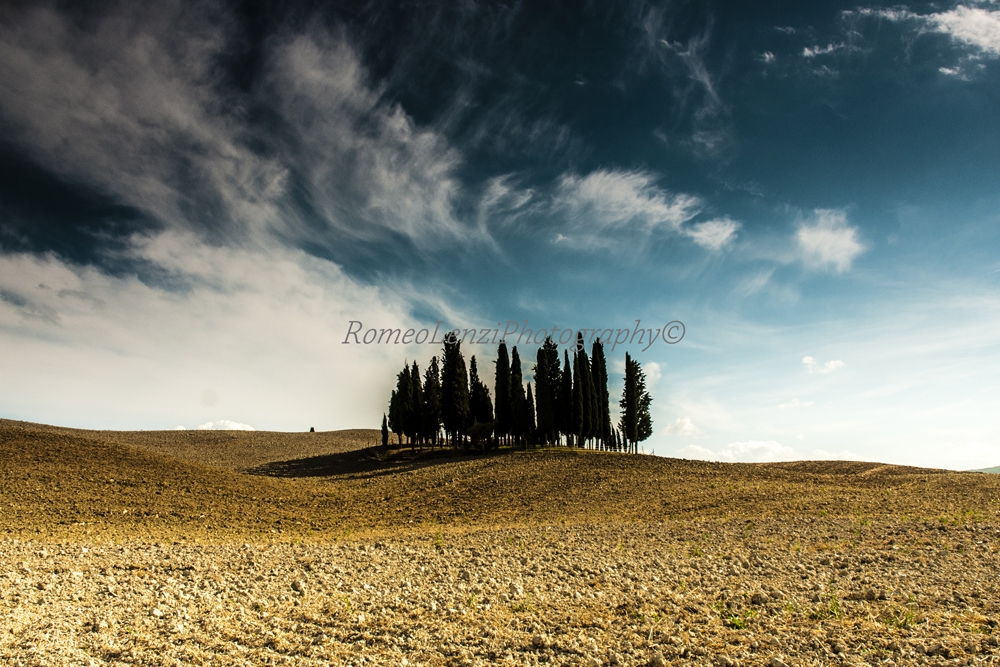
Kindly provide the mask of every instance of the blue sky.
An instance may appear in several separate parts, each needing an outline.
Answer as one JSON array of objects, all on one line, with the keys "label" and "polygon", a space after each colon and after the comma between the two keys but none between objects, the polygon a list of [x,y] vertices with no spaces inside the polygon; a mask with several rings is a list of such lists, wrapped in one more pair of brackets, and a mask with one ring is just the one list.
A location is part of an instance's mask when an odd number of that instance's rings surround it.
[{"label": "blue sky", "polygon": [[[684,321],[687,335],[677,345],[621,346],[609,355],[614,383],[627,349],[645,364],[652,391],[655,435],[644,445],[655,454],[724,460],[846,458],[964,469],[1000,464],[1000,372],[1000,122],[1000,3],[968,0],[954,4],[760,3],[459,3],[449,7],[396,3],[109,3],[85,12],[64,3],[20,3],[0,16],[0,416],[80,427],[157,429],[233,422],[273,431],[378,426],[396,372],[408,358],[425,365],[437,347],[343,345],[351,320],[378,328],[447,325],[484,328],[515,319],[535,327],[616,328]],[[490,377],[493,348],[475,346],[482,373]]]}]

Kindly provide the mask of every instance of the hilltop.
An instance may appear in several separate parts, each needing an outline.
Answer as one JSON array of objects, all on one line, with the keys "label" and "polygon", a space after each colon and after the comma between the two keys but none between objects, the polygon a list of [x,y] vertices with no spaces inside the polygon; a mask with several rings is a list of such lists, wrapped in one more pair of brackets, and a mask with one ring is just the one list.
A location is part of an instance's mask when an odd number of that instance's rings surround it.
[{"label": "hilltop", "polygon": [[853,517],[918,517],[931,520],[990,515],[992,500],[1000,496],[1000,477],[858,462],[807,462],[760,464],[729,464],[589,451],[557,449],[458,455],[367,447],[369,430],[309,433],[171,431],[151,432],[84,431],[0,420],[0,481],[4,489],[5,528],[8,535],[99,536],[174,534],[208,540],[268,536],[332,539],[360,531],[409,531],[442,527],[641,522],[685,519],[848,516]]}]

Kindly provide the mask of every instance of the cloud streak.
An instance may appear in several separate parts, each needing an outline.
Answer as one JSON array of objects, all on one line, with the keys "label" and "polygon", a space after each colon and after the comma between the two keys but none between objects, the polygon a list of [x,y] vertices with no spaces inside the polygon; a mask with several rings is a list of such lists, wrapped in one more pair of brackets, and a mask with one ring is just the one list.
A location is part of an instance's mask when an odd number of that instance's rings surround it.
[{"label": "cloud streak", "polygon": [[621,232],[629,232],[642,238],[658,233],[675,234],[689,238],[698,245],[711,251],[716,251],[732,243],[741,224],[726,217],[687,225],[701,212],[704,204],[700,198],[692,195],[670,193],[656,185],[653,174],[643,171],[628,171],[600,169],[583,176],[567,173],[560,178],[553,199],[552,210],[566,217],[568,233],[563,235],[564,239],[593,246],[608,245],[615,239],[621,240]]},{"label": "cloud streak", "polygon": [[48,6],[24,10],[17,21],[0,25],[0,98],[0,118],[17,145],[41,165],[67,179],[89,185],[161,223],[180,228],[253,233],[277,221],[275,201],[285,190],[286,168],[248,149],[239,138],[246,129],[241,104],[232,99],[213,67],[230,40],[229,18],[208,3],[191,7],[170,3],[162,5],[129,5],[79,26]]},{"label": "cloud streak", "polygon": [[1000,11],[960,4],[948,11],[928,14],[920,14],[903,9],[863,8],[857,11],[860,16],[871,16],[895,22],[911,21],[920,24],[924,31],[943,33],[960,44],[989,57],[1000,57]]}]

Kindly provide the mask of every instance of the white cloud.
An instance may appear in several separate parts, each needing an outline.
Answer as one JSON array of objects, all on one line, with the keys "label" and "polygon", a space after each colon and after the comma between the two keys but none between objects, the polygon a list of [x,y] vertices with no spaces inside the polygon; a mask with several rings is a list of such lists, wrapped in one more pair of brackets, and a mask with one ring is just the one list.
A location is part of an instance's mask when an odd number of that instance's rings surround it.
[{"label": "white cloud", "polygon": [[[29,420],[80,426],[150,428],[158,424],[205,423],[224,410],[233,420],[272,430],[301,430],[311,425],[328,429],[378,425],[398,366],[416,351],[405,347],[343,344],[350,319],[362,321],[365,327],[409,327],[418,323],[406,321],[408,305],[382,290],[357,284],[332,263],[292,250],[255,251],[203,245],[193,235],[165,232],[155,237],[134,239],[128,256],[169,278],[174,290],[143,282],[134,276],[111,276],[93,268],[69,264],[51,255],[0,254],[0,293],[17,298],[0,299],[0,376],[0,402],[7,412]],[[420,359],[425,362],[432,352],[429,347],[420,347]],[[52,317],[32,316],[42,310]]]},{"label": "white cloud", "polygon": [[480,236],[481,230],[471,229],[459,222],[453,213],[453,203],[461,188],[454,173],[461,163],[461,157],[434,128],[418,127],[399,105],[382,101],[378,88],[367,81],[367,72],[346,40],[317,27],[307,34],[291,36],[275,43],[268,55],[268,101],[275,106],[291,133],[291,143],[285,150],[284,159],[304,176],[311,201],[325,222],[337,231],[337,235],[376,240],[387,230],[407,236],[420,247],[443,237],[452,240]]},{"label": "white cloud", "polygon": [[776,56],[772,52],[768,51],[761,54],[761,60],[766,64],[770,64],[776,62]]},{"label": "white cloud", "polygon": [[712,461],[719,460],[713,452],[707,448],[692,444],[684,447],[677,451],[677,455],[681,458],[697,460],[707,460]]},{"label": "white cloud", "polygon": [[686,224],[701,212],[702,201],[697,197],[684,194],[672,194],[657,186],[653,174],[642,171],[597,170],[585,176],[565,173],[559,180],[552,204],[553,210],[565,214],[568,234],[556,234],[556,242],[581,247],[607,247],[628,241],[628,249],[635,249],[634,236],[644,237],[659,231],[682,234],[708,250],[716,251],[731,243],[741,225],[727,217],[701,222],[691,225]]},{"label": "white cloud", "polygon": [[785,446],[774,440],[762,441],[756,440],[729,443],[723,450],[714,452],[706,448],[695,445],[689,445],[677,451],[684,458],[730,462],[762,462],[794,460],[794,453],[792,448]]},{"label": "white cloud", "polygon": [[700,202],[698,198],[682,194],[672,196],[655,185],[653,176],[646,172],[597,170],[583,177],[571,174],[564,175],[560,180],[554,202],[555,207],[567,211],[573,224],[580,227],[597,231],[612,230],[631,225],[637,225],[649,229],[663,227],[676,231],[698,213]]},{"label": "white cloud", "polygon": [[907,21],[916,21],[933,31],[946,34],[956,41],[992,56],[1000,56],[1000,10],[992,10],[964,5],[959,5],[950,11],[923,15],[906,10],[865,8],[857,12],[862,15],[872,16],[896,22]]},{"label": "white cloud", "polygon": [[[440,312],[449,307],[432,293],[397,284],[388,291],[355,283],[336,265],[295,249],[303,245],[404,236],[420,247],[441,238],[476,239],[478,229],[463,229],[451,213],[461,157],[434,128],[419,127],[398,105],[386,102],[344,37],[315,28],[306,35],[282,34],[264,43],[261,62],[266,76],[250,93],[229,87],[218,64],[239,37],[226,7],[209,3],[119,3],[81,23],[47,6],[13,10],[0,25],[0,120],[19,149],[42,167],[143,213],[160,231],[150,236],[136,235],[115,260],[143,275],[110,275],[93,266],[78,266],[52,255],[0,254],[0,406],[24,418],[82,425],[148,428],[151,424],[202,423],[216,418],[202,398],[210,388],[234,423],[252,421],[260,427],[297,430],[326,421],[329,428],[378,424],[390,384],[406,350],[341,345],[350,319],[368,326],[407,328],[406,314],[423,303]],[[261,133],[245,112],[249,107],[268,110],[281,130]]]},{"label": "white cloud", "polygon": [[958,41],[982,50],[991,55],[996,56],[1000,55],[1000,10],[990,10],[960,5],[947,12],[932,14],[926,17],[936,30],[949,35]]},{"label": "white cloud", "polygon": [[251,426],[225,419],[212,422],[208,422],[197,426],[195,430],[233,430],[252,431],[256,430]]},{"label": "white cloud", "polygon": [[[811,401],[807,401],[805,402],[801,401],[797,398],[793,398],[790,402],[779,404],[779,409],[786,409],[791,408],[791,409],[811,407],[814,403]],[[807,357],[807,359],[812,359],[811,357]]]},{"label": "white cloud", "polygon": [[217,15],[208,4],[191,7],[170,3],[157,5],[119,5],[117,14],[100,16],[83,27],[48,6],[27,9],[0,27],[0,99],[0,118],[17,131],[5,133],[36,161],[61,176],[87,184],[169,225],[190,229],[190,217],[196,210],[199,220],[213,227],[253,232],[278,220],[275,200],[285,191],[286,167],[247,148],[238,137],[247,131],[237,106],[223,94],[216,64],[229,41],[229,17]]},{"label": "white cloud", "polygon": [[[231,242],[270,241],[273,233],[322,244],[334,237],[377,241],[400,234],[422,248],[441,240],[487,240],[484,230],[459,223],[452,210],[460,186],[455,174],[462,157],[435,128],[419,127],[398,105],[385,101],[343,35],[330,34],[316,24],[307,35],[286,35],[267,41],[262,53],[264,81],[250,92],[234,90],[223,80],[218,62],[237,39],[235,21],[224,8],[209,3],[121,4],[91,20],[85,28],[51,7],[26,9],[0,27],[0,120],[16,131],[6,133],[34,160],[58,175],[93,187],[173,228],[207,229]],[[280,130],[261,134],[244,110],[254,107],[271,111]]]},{"label": "white cloud", "polygon": [[818,460],[837,460],[856,461],[865,460],[859,454],[846,450],[842,450],[839,452],[832,452],[821,449],[816,449],[811,451],[811,459]]},{"label": "white cloud", "polygon": [[704,431],[695,425],[689,417],[680,417],[663,429],[663,435],[685,437],[699,438],[706,437]]},{"label": "white cloud", "polygon": [[829,44],[824,47],[819,46],[811,47],[805,47],[802,55],[807,58],[813,58],[817,56],[830,54],[841,49],[845,48],[845,44],[842,43],[838,44]]},{"label": "white cloud", "polygon": [[724,218],[694,224],[691,228],[685,229],[685,234],[701,246],[711,250],[718,250],[731,242],[736,237],[736,231],[740,228],[741,224],[728,218]]},{"label": "white cloud", "polygon": [[825,362],[821,367],[818,363],[816,359],[810,356],[807,356],[802,359],[802,363],[807,367],[809,373],[826,374],[831,373],[841,368],[845,367],[845,363],[841,360],[832,360]]},{"label": "white cloud", "polygon": [[517,188],[513,183],[513,176],[508,174],[490,179],[479,201],[480,215],[484,218],[496,212],[502,212],[506,220],[510,219],[524,212],[535,197],[535,190]]},{"label": "white cloud", "polygon": [[655,387],[662,377],[662,369],[660,364],[656,362],[646,362],[643,366],[643,370],[646,377],[647,388],[651,389]]},{"label": "white cloud", "polygon": [[866,249],[858,240],[858,230],[847,223],[846,215],[838,210],[816,210],[811,223],[802,223],[796,233],[801,259],[807,266],[814,268],[831,268],[839,273],[849,269],[854,258]]}]

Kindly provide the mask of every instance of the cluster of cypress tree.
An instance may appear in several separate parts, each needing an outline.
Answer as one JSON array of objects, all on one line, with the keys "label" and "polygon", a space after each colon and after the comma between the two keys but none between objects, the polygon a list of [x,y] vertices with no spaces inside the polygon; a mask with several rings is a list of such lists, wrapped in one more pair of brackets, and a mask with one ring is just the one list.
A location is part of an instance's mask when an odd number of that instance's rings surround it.
[{"label": "cluster of cypress tree", "polygon": [[397,376],[397,385],[390,398],[388,415],[383,417],[383,446],[388,443],[388,428],[396,433],[400,446],[405,435],[410,445],[495,448],[502,444],[526,447],[560,445],[636,453],[638,445],[653,433],[649,409],[651,401],[640,364],[626,354],[624,391],[619,402],[621,417],[616,426],[610,416],[607,365],[601,340],[594,341],[589,358],[580,333],[571,359],[567,349],[561,362],[557,345],[548,337],[537,351],[533,368],[535,386],[523,383],[522,364],[516,345],[509,354],[505,342],[499,342],[495,370],[494,403],[489,390],[479,377],[476,359],[473,355],[467,370],[460,343],[454,336],[445,340],[440,369],[437,357],[432,358],[421,384],[418,363],[407,364]]}]

